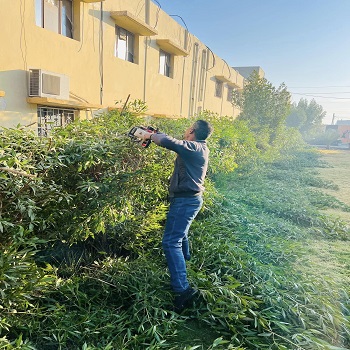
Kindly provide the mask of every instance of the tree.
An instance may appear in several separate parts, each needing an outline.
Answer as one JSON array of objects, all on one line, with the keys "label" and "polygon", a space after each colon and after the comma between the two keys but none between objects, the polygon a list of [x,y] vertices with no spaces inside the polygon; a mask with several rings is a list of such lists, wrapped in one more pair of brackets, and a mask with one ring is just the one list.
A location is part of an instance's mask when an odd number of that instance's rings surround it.
[{"label": "tree", "polygon": [[253,72],[246,82],[243,91],[241,92],[236,91],[233,96],[233,104],[241,109],[239,119],[247,121],[251,129],[261,140],[265,138],[270,145],[276,138],[279,132],[285,125],[286,118],[290,111],[290,102],[291,96],[284,84],[281,84],[277,89],[266,79],[259,76],[257,72]]},{"label": "tree", "polygon": [[301,132],[304,137],[309,135],[318,130],[322,123],[322,119],[326,116],[326,111],[323,111],[323,107],[317,103],[313,98],[310,103],[305,99],[301,98],[298,104],[293,103],[291,111],[286,120],[286,125],[290,127],[295,127]]}]

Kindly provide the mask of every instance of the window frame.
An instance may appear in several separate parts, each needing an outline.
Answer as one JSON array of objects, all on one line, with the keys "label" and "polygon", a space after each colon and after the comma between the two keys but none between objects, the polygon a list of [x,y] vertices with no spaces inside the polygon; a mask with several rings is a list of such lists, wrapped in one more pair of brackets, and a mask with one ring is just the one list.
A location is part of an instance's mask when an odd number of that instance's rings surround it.
[{"label": "window frame", "polygon": [[[116,37],[115,44],[115,57],[131,63],[136,63],[135,56],[136,49],[135,48],[136,39],[135,34],[120,26],[116,25],[115,28],[115,39]],[[125,41],[125,51],[124,55],[118,55],[122,52],[117,49],[120,45],[121,41]],[[126,39],[125,40],[121,39],[122,34],[124,34]],[[131,53],[130,48],[132,48],[132,52]]]},{"label": "window frame", "polygon": [[227,86],[227,101],[232,103],[233,94],[234,88],[232,86],[228,85]]},{"label": "window frame", "polygon": [[[161,49],[159,51],[159,74],[160,74],[167,77],[172,78],[173,55],[172,54]],[[164,57],[164,61],[162,64],[162,57]]]},{"label": "window frame", "polygon": [[215,97],[222,98],[223,94],[223,82],[220,80],[216,79],[215,84]]},{"label": "window frame", "polygon": [[[74,0],[51,0],[58,3],[57,12],[57,27],[56,29],[46,24],[45,17],[46,12],[45,11],[45,4],[49,0],[35,0],[35,22],[37,26],[43,28],[72,39],[74,38],[74,25],[75,21],[74,16],[75,16],[74,11]],[[65,17],[66,21],[63,20],[63,17],[66,12],[64,11],[65,7],[64,5],[70,2],[70,17],[66,15]],[[64,29],[67,28],[67,23],[70,23],[70,28],[67,30]],[[56,5],[52,4],[54,6]]]}]

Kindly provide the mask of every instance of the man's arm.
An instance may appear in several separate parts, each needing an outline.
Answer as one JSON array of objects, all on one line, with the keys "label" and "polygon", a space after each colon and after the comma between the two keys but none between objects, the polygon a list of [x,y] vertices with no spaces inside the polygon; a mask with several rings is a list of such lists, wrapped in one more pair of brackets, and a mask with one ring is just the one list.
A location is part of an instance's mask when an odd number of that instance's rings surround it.
[{"label": "man's arm", "polygon": [[176,139],[166,134],[162,133],[151,133],[143,130],[143,134],[138,137],[143,138],[141,139],[146,140],[150,139],[159,146],[161,146],[168,149],[178,153],[184,148],[184,142],[181,140]]}]

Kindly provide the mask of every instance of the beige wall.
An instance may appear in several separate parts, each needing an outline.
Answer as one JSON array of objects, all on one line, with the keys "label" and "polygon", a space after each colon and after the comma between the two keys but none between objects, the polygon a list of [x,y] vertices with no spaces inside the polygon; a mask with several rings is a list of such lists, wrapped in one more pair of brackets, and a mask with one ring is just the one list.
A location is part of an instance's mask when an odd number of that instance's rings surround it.
[{"label": "beige wall", "polygon": [[[0,91],[6,92],[0,104],[0,126],[11,127],[19,123],[25,125],[36,121],[37,103],[27,103],[28,89],[28,69],[37,68],[67,75],[70,81],[70,101],[57,101],[57,107],[77,105],[80,110],[114,107],[116,101],[125,101],[130,93],[130,100],[139,99],[146,101],[149,115],[159,115],[187,117],[201,109],[210,110],[221,115],[230,115],[237,116],[238,112],[227,99],[227,83],[223,82],[223,93],[221,98],[215,96],[216,77],[222,77],[238,88],[243,88],[243,76],[226,64],[224,60],[207,49],[206,45],[189,33],[171,17],[151,2],[150,11],[149,26],[156,31],[157,35],[147,37],[135,35],[135,45],[136,63],[131,63],[115,57],[115,28],[116,22],[110,15],[111,11],[127,11],[141,22],[146,22],[145,9],[147,0],[106,0],[101,3],[86,3],[81,0],[74,0],[74,17],[75,23],[74,40],[35,25],[35,0],[15,0],[2,2],[2,9],[0,13],[0,40],[1,44],[0,61]],[[159,74],[159,48],[156,39],[169,39],[177,46],[189,54],[172,56],[173,67],[171,77],[167,77]],[[205,74],[203,99],[199,102],[199,90],[203,50],[207,50],[208,64]],[[101,49],[101,28],[100,23],[102,5],[103,53]],[[103,88],[101,93],[101,69],[103,73]],[[198,47],[198,58],[194,56]]]}]

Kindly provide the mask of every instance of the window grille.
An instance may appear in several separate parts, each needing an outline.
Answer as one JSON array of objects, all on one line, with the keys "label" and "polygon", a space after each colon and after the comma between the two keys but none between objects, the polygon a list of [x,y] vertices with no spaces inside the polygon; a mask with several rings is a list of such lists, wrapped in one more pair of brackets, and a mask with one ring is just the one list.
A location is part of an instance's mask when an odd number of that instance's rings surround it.
[{"label": "window grille", "polygon": [[64,127],[75,120],[76,110],[72,109],[68,109],[52,107],[48,106],[39,106],[37,111],[38,119],[38,136],[45,137],[49,136],[51,130],[57,127]]}]

